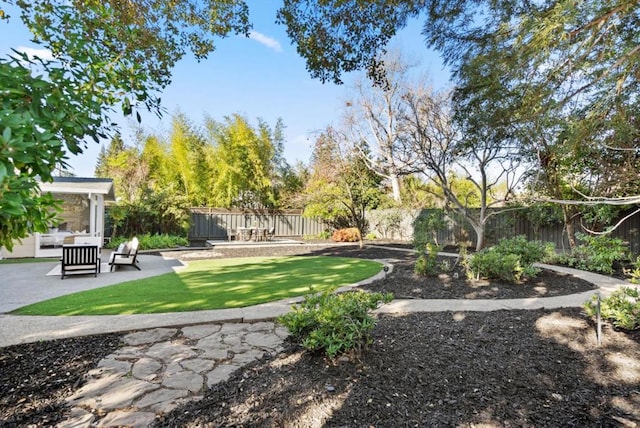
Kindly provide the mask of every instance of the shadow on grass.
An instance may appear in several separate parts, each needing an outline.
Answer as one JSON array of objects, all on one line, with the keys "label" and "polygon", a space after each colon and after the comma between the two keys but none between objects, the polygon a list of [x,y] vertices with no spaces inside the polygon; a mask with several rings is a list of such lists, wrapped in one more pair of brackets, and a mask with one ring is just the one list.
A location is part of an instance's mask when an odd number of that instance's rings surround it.
[{"label": "shadow on grass", "polygon": [[180,271],[68,295],[27,306],[12,312],[21,315],[102,315],[173,312],[245,307],[306,294],[313,290],[318,291],[334,286],[340,286],[357,282],[375,275],[382,268],[379,263],[358,259],[314,256],[310,257],[287,257],[208,260],[191,262],[187,268]]}]

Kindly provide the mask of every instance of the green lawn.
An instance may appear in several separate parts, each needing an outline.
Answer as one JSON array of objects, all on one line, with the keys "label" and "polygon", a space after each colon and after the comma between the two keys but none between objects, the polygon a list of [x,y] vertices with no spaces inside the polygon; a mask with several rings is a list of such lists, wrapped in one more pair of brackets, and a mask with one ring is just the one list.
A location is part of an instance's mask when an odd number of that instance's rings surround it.
[{"label": "green lawn", "polygon": [[381,270],[382,265],[375,261],[347,258],[315,256],[311,257],[270,257],[193,261],[182,271],[63,296],[20,308],[12,313],[22,315],[101,315],[157,313],[244,307],[310,293],[310,286],[316,291],[357,282],[375,275]]}]

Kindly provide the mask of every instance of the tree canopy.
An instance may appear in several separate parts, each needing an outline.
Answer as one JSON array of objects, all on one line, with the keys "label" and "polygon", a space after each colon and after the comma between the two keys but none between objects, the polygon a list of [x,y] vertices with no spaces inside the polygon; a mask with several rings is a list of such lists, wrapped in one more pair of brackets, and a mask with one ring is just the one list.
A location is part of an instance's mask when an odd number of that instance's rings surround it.
[{"label": "tree canopy", "polygon": [[418,17],[424,20],[425,45],[436,49],[453,72],[454,92],[453,117],[471,142],[486,139],[520,148],[513,156],[534,173],[537,189],[547,189],[545,197],[558,202],[577,203],[595,198],[610,203],[630,202],[629,195],[635,195],[635,202],[640,201],[637,177],[640,170],[637,153],[640,145],[640,128],[637,115],[640,105],[640,33],[637,29],[640,18],[640,3],[634,0],[547,0],[540,2],[525,0],[465,0],[453,2],[441,0],[384,0],[377,2],[326,0],[285,1],[278,15],[314,77],[339,82],[343,73],[365,68],[374,82],[383,87],[389,84],[381,58],[390,39],[412,19]]},{"label": "tree canopy", "polygon": [[[120,135],[116,135],[107,147],[102,149],[95,172],[96,176],[113,178],[120,207],[118,228],[123,233],[139,233],[153,231],[182,233],[188,224],[188,207],[201,206],[213,206],[223,208],[274,208],[289,207],[296,202],[294,196],[302,186],[302,172],[295,172],[283,158],[282,121],[278,120],[273,129],[260,119],[256,127],[238,113],[218,121],[207,116],[202,127],[193,123],[185,115],[178,113],[173,116],[170,129],[166,135],[138,133],[135,140],[126,144]],[[141,229],[146,221],[150,230]]]},{"label": "tree canopy", "polygon": [[214,49],[214,39],[233,33],[247,34],[249,29],[247,5],[241,0],[145,0],[133,2],[110,1],[44,0],[38,2],[2,0],[0,4],[0,17],[13,20],[1,5],[17,6],[22,21],[32,33],[34,43],[50,51],[54,59],[30,58],[16,51],[12,57],[0,59],[0,204],[0,244],[11,249],[14,241],[36,231],[45,231],[54,214],[55,204],[50,196],[39,194],[39,181],[52,181],[52,173],[59,164],[64,165],[66,153],[79,154],[90,139],[97,141],[113,129],[109,116],[119,108],[128,116],[143,107],[161,114],[160,92],[171,80],[171,67],[190,50],[198,59],[203,58]]},{"label": "tree canopy", "polygon": [[343,133],[335,129],[329,127],[316,136],[310,167],[310,176],[305,187],[303,197],[305,201],[305,215],[320,218],[334,228],[356,227],[360,231],[361,245],[363,236],[367,233],[368,225],[365,216],[365,210],[377,208],[383,198],[383,194],[381,190],[381,177],[370,169],[361,155],[361,149]]},{"label": "tree canopy", "polygon": [[278,13],[278,22],[286,25],[288,35],[296,45],[298,53],[307,61],[307,68],[313,77],[325,82],[330,81],[342,84],[342,75],[346,72],[364,69],[370,70],[372,76],[379,76],[379,56],[398,29],[403,28],[410,17],[417,16],[425,5],[424,0],[388,0],[380,1],[358,0],[353,1],[335,0],[283,0],[283,6]]}]

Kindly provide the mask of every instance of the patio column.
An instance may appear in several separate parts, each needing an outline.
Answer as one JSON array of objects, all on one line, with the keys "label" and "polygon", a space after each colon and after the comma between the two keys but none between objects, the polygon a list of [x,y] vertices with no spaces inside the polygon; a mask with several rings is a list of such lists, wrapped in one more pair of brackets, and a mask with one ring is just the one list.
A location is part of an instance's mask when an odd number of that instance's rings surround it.
[{"label": "patio column", "polygon": [[91,236],[104,237],[104,195],[100,194],[89,194],[90,212],[90,228],[89,232]]},{"label": "patio column", "polygon": [[95,228],[97,234],[93,236],[104,237],[104,215],[105,211],[104,206],[104,197],[101,193],[97,195],[95,195],[96,201],[96,224]]},{"label": "patio column", "polygon": [[90,227],[89,234],[92,236],[96,236],[96,204],[93,193],[89,193],[88,195],[90,211],[89,218],[89,229]]}]

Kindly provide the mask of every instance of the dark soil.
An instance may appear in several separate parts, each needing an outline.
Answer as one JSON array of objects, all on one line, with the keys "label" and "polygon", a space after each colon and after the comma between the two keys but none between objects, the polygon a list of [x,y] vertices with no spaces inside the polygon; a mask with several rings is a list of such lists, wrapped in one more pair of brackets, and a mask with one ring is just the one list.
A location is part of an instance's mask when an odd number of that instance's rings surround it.
[{"label": "dark soil", "polygon": [[162,418],[156,426],[163,427],[419,427],[481,426],[502,427],[622,427],[640,423],[640,336],[607,330],[603,347],[596,346],[593,328],[577,308],[552,311],[506,311],[487,313],[425,313],[381,318],[374,332],[374,343],[359,361],[326,362],[321,356],[305,353],[292,344],[289,350],[272,359],[265,359],[250,366],[227,381],[211,389],[202,400],[179,408]]},{"label": "dark soil", "polygon": [[57,422],[64,420],[66,410],[64,399],[83,384],[83,375],[95,367],[100,360],[122,346],[119,333],[32,343],[0,348],[0,427],[36,427],[55,426]]},{"label": "dark soil", "polygon": [[[605,325],[603,345],[597,347],[593,323],[578,309],[416,314],[381,317],[374,331],[374,343],[362,356],[330,363],[320,355],[304,352],[291,342],[286,351],[274,357],[261,360],[236,373],[230,380],[213,388],[198,402],[190,403],[157,420],[160,427],[366,427],[441,426],[635,426],[640,423],[640,333],[615,331]],[[64,397],[81,384],[83,374],[119,346],[119,335],[113,334],[12,346],[0,349],[0,427],[53,426],[65,416]],[[446,283],[413,275],[412,254],[387,250],[338,246],[334,247],[295,247],[269,248],[266,254],[320,254],[397,260],[393,273],[368,288],[393,292],[398,297],[429,298],[505,298],[570,294],[593,287],[572,277],[545,272],[533,282],[515,285],[466,283],[461,277]],[[265,250],[228,250],[182,253],[183,258],[265,255]]]}]

